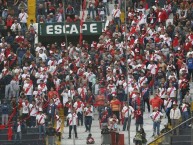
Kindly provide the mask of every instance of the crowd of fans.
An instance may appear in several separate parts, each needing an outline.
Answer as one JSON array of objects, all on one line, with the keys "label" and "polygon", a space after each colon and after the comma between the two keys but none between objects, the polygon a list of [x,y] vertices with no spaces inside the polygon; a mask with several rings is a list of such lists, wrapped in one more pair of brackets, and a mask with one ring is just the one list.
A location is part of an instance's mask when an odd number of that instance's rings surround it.
[{"label": "crowd of fans", "polygon": [[[56,132],[61,132],[60,126],[61,122],[58,115],[60,109],[63,109],[69,126],[69,138],[71,138],[72,125],[75,131],[75,137],[77,137],[76,126],[76,117],[78,120],[78,125],[82,125],[85,122],[86,131],[91,131],[93,112],[93,107],[98,107],[101,128],[106,125],[113,130],[117,130],[117,124],[123,124],[123,131],[126,130],[126,125],[132,113],[136,121],[136,131],[143,130],[145,106],[147,103],[147,112],[155,111],[151,116],[154,123],[154,128],[160,125],[160,118],[163,118],[162,114],[156,115],[158,110],[165,112],[168,118],[168,123],[172,123],[175,118],[170,118],[170,109],[178,103],[184,121],[191,115],[189,108],[192,96],[189,92],[189,84],[193,79],[193,52],[192,48],[193,44],[193,5],[191,0],[166,0],[165,4],[163,8],[159,7],[159,1],[153,1],[150,6],[146,4],[145,0],[127,2],[127,14],[126,23],[121,23],[121,10],[122,2],[117,1],[113,11],[109,12],[109,1],[89,0],[86,4],[88,15],[85,21],[105,21],[107,15],[112,15],[112,20],[102,33],[98,40],[94,40],[90,45],[86,39],[81,45],[71,41],[67,46],[63,41],[60,46],[56,43],[34,44],[35,35],[37,30],[34,20],[31,20],[29,26],[27,26],[28,15],[26,10],[28,9],[26,1],[15,1],[14,6],[18,6],[17,10],[13,13],[9,7],[7,0],[0,0],[0,24],[1,28],[0,45],[0,78],[2,106],[2,125],[9,125],[8,117],[17,122],[24,122],[27,127],[40,127],[40,133],[45,131],[46,118],[53,123],[57,121]],[[81,5],[84,5],[84,1],[66,1],[64,8],[61,0],[46,0],[42,3],[38,3],[37,14],[37,23],[44,23],[63,22],[66,16],[65,22],[74,22],[79,21]],[[151,95],[155,95],[153,99],[149,99]],[[84,114],[85,120],[82,119]],[[6,103],[10,100],[10,104]],[[159,119],[155,118],[159,115]],[[157,133],[159,136],[159,129]]]}]

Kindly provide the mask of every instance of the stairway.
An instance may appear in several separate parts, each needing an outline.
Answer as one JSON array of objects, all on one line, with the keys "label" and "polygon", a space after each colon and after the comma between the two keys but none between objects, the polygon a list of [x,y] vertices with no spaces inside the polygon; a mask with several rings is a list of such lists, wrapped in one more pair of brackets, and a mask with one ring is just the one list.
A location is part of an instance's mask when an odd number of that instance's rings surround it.
[{"label": "stairway", "polygon": [[[157,143],[160,145],[192,145],[191,136],[191,128],[182,128],[184,129],[180,129],[180,134],[178,135],[174,135],[168,134],[161,138],[163,139],[162,141],[162,142]],[[166,139],[167,137],[167,141],[165,140],[164,139]],[[170,140],[172,141],[169,141]]]},{"label": "stairway", "polygon": [[[26,133],[22,134],[22,141],[20,142],[23,142],[19,145],[46,145],[46,144],[45,140],[39,139],[38,128],[28,128]],[[7,136],[8,129],[6,128],[2,130],[0,130],[0,145],[14,145],[15,141],[14,140],[14,134],[11,141],[8,141],[8,134]]]},{"label": "stairway", "polygon": [[180,135],[175,135],[171,137],[171,145],[191,145],[191,128],[185,128],[181,130],[180,131]]}]

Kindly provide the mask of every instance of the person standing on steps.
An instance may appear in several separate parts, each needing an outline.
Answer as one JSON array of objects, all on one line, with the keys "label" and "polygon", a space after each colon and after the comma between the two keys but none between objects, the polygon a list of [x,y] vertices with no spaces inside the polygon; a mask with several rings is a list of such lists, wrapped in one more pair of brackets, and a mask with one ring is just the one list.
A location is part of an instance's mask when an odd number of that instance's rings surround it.
[{"label": "person standing on steps", "polygon": [[[181,113],[179,108],[178,107],[177,103],[175,102],[173,102],[173,107],[170,112],[170,116],[172,128],[175,128],[178,124],[179,126],[179,122],[181,117]],[[175,134],[178,135],[179,135],[179,128],[178,128],[174,130],[173,134],[177,133]]]},{"label": "person standing on steps", "polygon": [[55,145],[55,139],[56,131],[52,125],[52,122],[49,123],[49,127],[46,131],[46,135],[48,136],[48,145]]},{"label": "person standing on steps", "polygon": [[158,107],[154,107],[154,111],[150,116],[153,122],[153,136],[155,136],[156,132],[157,129],[157,134],[159,137],[160,133],[160,129],[161,119],[163,118],[163,114],[158,110]]},{"label": "person standing on steps", "polygon": [[69,126],[69,135],[68,139],[71,139],[71,134],[73,128],[75,134],[75,138],[78,138],[77,133],[77,123],[78,119],[77,121],[78,117],[74,108],[70,111],[72,112],[68,114],[67,118],[69,123],[68,122]]},{"label": "person standing on steps", "polygon": [[136,124],[135,122],[136,126],[136,132],[139,131],[139,125],[141,130],[143,127],[143,108],[142,110],[140,106],[137,106],[137,111],[136,109],[134,113],[134,117],[136,120]]},{"label": "person standing on steps", "polygon": [[166,95],[165,97],[164,104],[165,112],[168,119],[168,124],[172,125],[171,124],[170,113],[170,111],[172,107],[172,99],[170,98]]},{"label": "person standing on steps", "polygon": [[61,125],[62,121],[60,117],[58,116],[60,115],[57,115],[55,116],[56,120],[56,134],[59,138],[59,143],[61,140]]},{"label": "person standing on steps", "polygon": [[117,5],[114,5],[114,8],[112,12],[112,16],[114,21],[117,26],[118,24],[119,29],[121,25],[121,19],[120,18],[121,14],[121,10],[119,9]]},{"label": "person standing on steps", "polygon": [[42,108],[39,108],[39,113],[36,117],[36,126],[38,126],[39,130],[39,139],[41,139],[42,138],[42,134],[43,134],[43,139],[46,131],[45,124],[46,115],[41,112],[43,111]]},{"label": "person standing on steps", "polygon": [[159,94],[155,94],[154,96],[155,97],[150,100],[150,104],[152,107],[153,110],[156,106],[160,111],[161,109],[161,107],[163,103],[163,100],[157,95]]},{"label": "person standing on steps", "polygon": [[[81,122],[81,126],[83,126],[83,111],[84,103],[79,99],[81,98],[77,98],[77,99],[73,106],[75,108],[78,118],[78,127],[80,124]],[[79,122],[80,120],[80,123]]]},{"label": "person standing on steps", "polygon": [[124,120],[123,125],[123,131],[125,131],[126,127],[128,128],[131,127],[127,125],[129,124],[130,126],[131,120],[131,116],[134,112],[134,111],[133,107],[129,106],[126,102],[125,105],[122,110],[122,115]]},{"label": "person standing on steps", "polygon": [[90,132],[91,130],[92,121],[93,111],[93,107],[89,104],[87,102],[87,105],[84,109],[85,121],[86,133],[87,131]]}]

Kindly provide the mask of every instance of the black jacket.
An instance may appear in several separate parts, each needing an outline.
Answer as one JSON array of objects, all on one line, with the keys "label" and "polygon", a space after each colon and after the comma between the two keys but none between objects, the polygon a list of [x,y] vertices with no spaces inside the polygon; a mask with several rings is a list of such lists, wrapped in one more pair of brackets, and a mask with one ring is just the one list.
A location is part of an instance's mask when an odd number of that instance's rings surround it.
[{"label": "black jacket", "polygon": [[[17,122],[14,122],[13,128],[13,132],[16,133],[17,132],[17,128],[18,126]],[[25,126],[23,122],[19,122],[21,123],[21,132],[23,133],[25,130]]]},{"label": "black jacket", "polygon": [[51,136],[55,136],[56,135],[56,131],[53,127],[49,127],[46,131],[46,135]]}]

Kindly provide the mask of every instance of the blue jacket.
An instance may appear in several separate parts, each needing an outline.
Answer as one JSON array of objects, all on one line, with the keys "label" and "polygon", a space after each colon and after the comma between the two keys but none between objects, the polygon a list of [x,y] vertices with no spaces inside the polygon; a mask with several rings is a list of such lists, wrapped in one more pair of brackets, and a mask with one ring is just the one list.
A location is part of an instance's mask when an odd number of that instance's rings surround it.
[{"label": "blue jacket", "polygon": [[189,58],[188,57],[187,62],[188,69],[193,69],[193,58]]},{"label": "blue jacket", "polygon": [[19,48],[17,50],[17,56],[21,58],[23,58],[24,54],[26,53],[26,49],[22,48],[23,49]]},{"label": "blue jacket", "polygon": [[3,103],[1,107],[2,109],[2,114],[8,114],[9,112],[9,107],[7,103]]},{"label": "blue jacket", "polygon": [[148,99],[150,95],[149,91],[151,91],[147,88],[142,88],[141,91],[143,96],[142,96],[144,100]]},{"label": "blue jacket", "polygon": [[[16,133],[17,133],[18,122],[14,122],[13,127],[13,132]],[[25,126],[23,122],[20,122],[21,126],[21,132],[23,132],[25,128]]]},{"label": "blue jacket", "polygon": [[51,105],[50,103],[47,108],[47,113],[52,116],[56,115],[55,114],[56,105],[54,104]]}]

